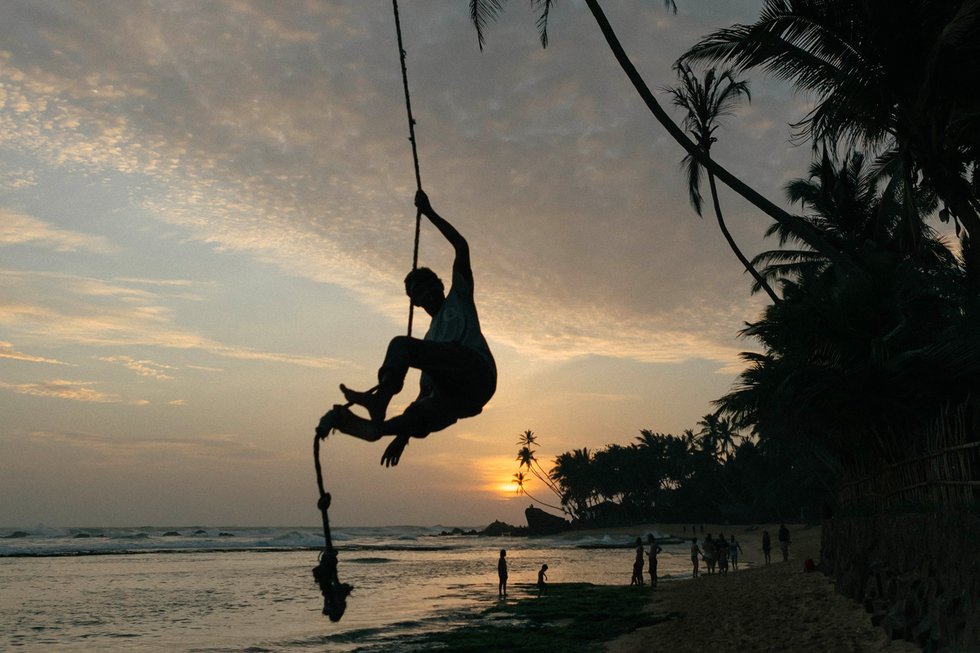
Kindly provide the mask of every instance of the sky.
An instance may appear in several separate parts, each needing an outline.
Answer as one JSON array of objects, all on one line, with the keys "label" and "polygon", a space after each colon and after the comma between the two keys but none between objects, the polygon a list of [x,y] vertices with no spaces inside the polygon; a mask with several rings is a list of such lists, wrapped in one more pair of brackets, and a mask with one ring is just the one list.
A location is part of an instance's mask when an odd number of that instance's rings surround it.
[{"label": "sky", "polygon": [[[0,526],[317,525],[320,519],[312,455],[313,430],[323,412],[342,400],[337,384],[370,388],[390,337],[406,333],[409,309],[401,280],[412,265],[416,186],[391,4],[365,0],[148,0],[108,1],[9,0],[0,11]],[[634,442],[641,429],[674,434],[693,427],[730,388],[740,368],[738,352],[757,349],[737,333],[765,307],[709,214],[701,220],[689,206],[681,151],[649,113],[615,61],[583,2],[560,2],[551,14],[548,48],[542,49],[528,2],[514,2],[489,29],[482,53],[464,1],[406,0],[400,10],[423,186],[434,205],[470,242],[481,322],[499,367],[498,391],[482,414],[410,444],[396,469],[378,464],[384,447],[333,434],[321,449],[333,525],[485,525],[496,519],[522,525],[529,500],[512,485],[519,433],[533,430],[545,465],[563,451]],[[753,98],[726,121],[714,151],[719,162],[784,207],[783,185],[806,172],[810,149],[791,144],[789,123],[802,117],[807,102],[776,81],[748,76]],[[759,3],[749,0],[683,0],[673,15],[659,2],[612,0],[602,3],[627,52],[665,105],[675,58],[709,31],[756,18]],[[749,256],[777,245],[762,238],[768,219],[724,190],[720,198],[732,232]],[[423,225],[418,262],[448,279],[453,250],[431,226]],[[413,397],[413,375],[390,409],[400,411]],[[429,317],[417,311],[412,332],[423,335]],[[551,499],[539,484],[530,493]]]}]

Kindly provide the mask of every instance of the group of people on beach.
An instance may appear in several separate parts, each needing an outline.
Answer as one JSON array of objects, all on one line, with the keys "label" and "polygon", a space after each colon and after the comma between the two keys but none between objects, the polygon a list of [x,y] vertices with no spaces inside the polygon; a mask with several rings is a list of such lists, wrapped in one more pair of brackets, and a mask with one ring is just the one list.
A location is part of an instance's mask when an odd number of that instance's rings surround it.
[{"label": "group of people on beach", "polygon": [[[710,532],[699,545],[697,537],[691,539],[690,553],[694,577],[699,576],[700,560],[704,561],[709,574],[717,573],[727,573],[730,564],[732,569],[737,570],[739,554],[744,552],[733,533],[728,540],[721,532],[716,540]],[[789,556],[790,533],[785,523],[781,523],[778,533],[778,540],[783,560],[788,562]],[[771,537],[767,529],[762,531],[762,549],[766,566],[771,563]]]},{"label": "group of people on beach", "polygon": [[709,574],[717,573],[727,573],[730,565],[733,570],[738,570],[738,559],[742,549],[733,533],[728,540],[723,533],[719,533],[718,538],[713,538],[709,532],[699,547],[697,538],[692,538],[690,551],[693,570],[691,574],[695,577],[699,575],[700,560],[704,561]]},{"label": "group of people on beach", "polygon": [[[716,539],[709,532],[699,545],[698,537],[691,538],[690,553],[694,578],[700,574],[700,561],[704,561],[709,574],[719,573],[724,575],[729,569],[738,570],[739,555],[744,552],[735,535],[731,534],[727,539],[721,532]],[[653,534],[648,533],[646,549],[642,537],[637,537],[635,543],[635,555],[630,586],[644,586],[644,566],[648,557],[649,563],[648,568],[651,588],[657,587],[657,555],[663,551]],[[498,563],[498,596],[503,599],[507,594],[506,588],[508,577],[506,550],[501,548]],[[783,560],[788,562],[789,554],[790,535],[785,523],[781,523],[777,536]],[[771,563],[771,538],[767,529],[762,531],[762,549],[766,566]],[[537,586],[539,597],[544,591],[546,586],[548,565],[544,563],[538,573]]]},{"label": "group of people on beach", "polygon": [[[644,543],[641,537],[636,537],[636,555],[633,566],[633,572],[630,585],[644,586],[643,570],[645,563],[645,556],[649,556],[649,566],[650,586],[655,588],[657,584],[657,556],[663,549],[657,544],[655,536],[651,533],[647,537],[648,549],[644,549]],[[498,574],[498,598],[505,598],[507,594],[508,569],[505,549],[500,549],[497,568]],[[543,564],[538,572],[537,584],[538,596],[543,594],[547,585],[547,576],[548,564]]]}]

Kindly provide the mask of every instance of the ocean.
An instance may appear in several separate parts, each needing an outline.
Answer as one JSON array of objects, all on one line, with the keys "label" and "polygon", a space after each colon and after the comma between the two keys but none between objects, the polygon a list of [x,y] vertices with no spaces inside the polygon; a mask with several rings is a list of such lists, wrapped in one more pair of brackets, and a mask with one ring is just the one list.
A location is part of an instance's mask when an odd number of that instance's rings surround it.
[{"label": "ocean", "polygon": [[[543,538],[447,535],[448,527],[332,527],[334,543],[339,552],[338,577],[354,587],[344,617],[336,624],[321,614],[323,601],[311,572],[324,545],[321,527],[279,528],[150,527],[130,528],[39,528],[0,530],[0,651],[252,652],[397,652],[411,650],[418,635],[471,624],[480,612],[497,604],[497,563],[500,548],[507,549],[510,601],[533,595],[538,568],[547,563],[549,583],[582,582],[628,586],[634,557],[631,543],[650,532],[663,536],[650,526],[612,531],[576,531]],[[687,543],[663,543],[658,575],[666,581],[691,575]]]}]

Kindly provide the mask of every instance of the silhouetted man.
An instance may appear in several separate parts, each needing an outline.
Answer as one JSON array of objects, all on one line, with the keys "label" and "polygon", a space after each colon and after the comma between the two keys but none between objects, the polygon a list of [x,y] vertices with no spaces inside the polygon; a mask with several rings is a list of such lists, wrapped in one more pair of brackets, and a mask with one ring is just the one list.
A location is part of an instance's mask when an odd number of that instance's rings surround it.
[{"label": "silhouetted man", "polygon": [[[321,419],[316,431],[324,439],[334,428],[352,436],[372,442],[389,435],[395,436],[380,460],[386,466],[397,465],[410,437],[423,438],[433,432],[447,428],[459,419],[479,414],[496,390],[496,369],[493,357],[482,333],[474,300],[474,285],[468,243],[451,224],[434,211],[426,194],[419,189],[414,200],[418,208],[455,249],[450,291],[446,294],[442,280],[429,268],[414,269],[405,279],[406,291],[413,305],[422,307],[431,316],[431,324],[423,339],[399,335],[390,341],[385,358],[378,372],[377,388],[362,392],[352,390],[341,384],[340,388],[348,402],[366,408],[369,420],[354,414],[346,406],[336,405]],[[421,370],[419,396],[399,415],[389,419],[386,415],[391,398],[400,392],[409,367]]]}]

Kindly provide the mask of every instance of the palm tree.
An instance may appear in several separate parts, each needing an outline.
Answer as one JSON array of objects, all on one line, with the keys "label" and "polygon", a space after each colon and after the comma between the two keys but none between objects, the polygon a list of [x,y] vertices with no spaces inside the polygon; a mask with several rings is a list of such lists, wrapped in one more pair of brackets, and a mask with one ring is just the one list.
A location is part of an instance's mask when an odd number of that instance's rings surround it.
[{"label": "palm tree", "polygon": [[[807,248],[762,253],[756,260],[769,263],[762,274],[781,280],[784,301],[766,308],[762,318],[741,332],[760,341],[766,353],[742,355],[750,363],[733,391],[715,403],[740,427],[752,426],[763,445],[775,438],[807,445],[816,452],[821,445],[851,464],[875,454],[879,460],[895,460],[917,445],[909,436],[910,430],[931,420],[940,405],[961,399],[980,384],[975,318],[972,327],[967,307],[973,294],[962,282],[964,272],[953,255],[920,220],[918,237],[910,240],[904,234],[910,204],[903,200],[905,182],[882,184],[883,179],[865,170],[862,156],[852,153],[836,162],[826,153],[811,169],[811,178],[793,181],[788,187],[791,198],[803,207],[805,218],[865,270],[861,278],[840,274],[833,263]],[[778,232],[783,243],[793,235]]]},{"label": "palm tree", "polygon": [[553,505],[541,500],[528,492],[526,487],[528,479],[524,473],[525,472],[518,471],[513,476],[512,480],[517,486],[517,494],[531,498],[534,501],[540,504],[559,511],[566,512],[562,507]]},{"label": "palm tree", "polygon": [[[743,182],[715,161],[686,135],[683,129],[676,124],[657,100],[631,61],[597,0],[584,0],[615,58],[649,110],[670,135],[685,151],[730,188],[773,219],[795,233],[814,248],[839,264],[842,268],[856,274],[860,273],[859,269],[822,239],[822,235],[811,228],[809,224],[789,214]],[[471,19],[475,27],[481,47],[484,41],[484,31],[489,22],[496,19],[503,7],[504,0],[470,0]],[[531,5],[539,8],[541,13],[537,22],[543,47],[548,43],[547,26],[550,12],[557,0],[531,0]],[[676,11],[676,3],[672,0],[665,0],[665,7]]]},{"label": "palm tree", "polygon": [[521,473],[521,483],[519,483],[519,492],[523,491],[523,483],[526,479],[520,470],[525,469],[546,486],[551,492],[560,497],[562,492],[547,472],[541,466],[535,454],[537,443],[537,436],[530,430],[526,430],[520,434],[517,444],[520,448],[516,459],[519,463],[519,473]]},{"label": "palm tree", "polygon": [[[955,257],[936,234],[919,216],[935,210],[935,196],[919,192],[917,205],[903,198],[909,193],[902,172],[888,180],[889,168],[869,169],[861,152],[850,152],[838,159],[825,148],[821,157],[812,163],[808,177],[791,181],[786,187],[787,198],[805,210],[803,218],[824,234],[826,239],[861,265],[866,265],[870,252],[889,252],[900,260],[909,260],[921,265],[938,265],[945,268],[956,267]],[[761,273],[766,279],[783,283],[797,282],[805,276],[817,274],[831,266],[831,262],[776,223],[766,231],[766,236],[778,235],[780,248],[760,254],[752,262],[765,265]],[[799,245],[800,249],[785,249],[790,240]]]},{"label": "palm tree", "polygon": [[592,464],[594,459],[593,453],[588,448],[583,448],[561,454],[556,458],[555,466],[551,471],[551,477],[561,489],[561,504],[566,507],[575,518],[582,519],[586,516],[590,507],[595,504],[597,493],[597,482],[595,470]]},{"label": "palm tree", "polygon": [[[690,67],[682,63],[676,63],[675,68],[680,79],[680,85],[666,90],[673,96],[673,103],[687,112],[683,124],[692,135],[696,143],[706,154],[710,154],[710,148],[717,140],[714,134],[718,128],[720,118],[729,115],[740,97],[751,99],[747,81],[737,81],[729,69],[719,74],[714,68],[706,70],[703,81],[693,73]],[[755,286],[764,290],[775,304],[779,302],[778,296],[740,250],[725,223],[719,202],[714,173],[708,170],[707,175],[715,214],[720,230],[737,258],[756,281]],[[683,159],[688,175],[690,201],[698,215],[702,216],[702,196],[700,190],[703,167],[699,160],[689,154]]]},{"label": "palm tree", "polygon": [[[980,205],[976,172],[980,159],[980,114],[977,110],[976,89],[980,82],[975,46],[980,39],[980,21],[974,0],[897,0],[889,3],[866,0],[766,0],[756,24],[736,25],[713,33],[691,48],[682,58],[711,64],[724,63],[740,71],[760,67],[818,98],[814,108],[797,124],[799,136],[811,138],[815,145],[843,142],[862,145],[900,160],[909,191],[915,189],[920,178],[944,203],[940,216],[966,228],[963,237],[980,238]],[[980,260],[975,256],[967,256],[968,280],[980,287]]]},{"label": "palm tree", "polygon": [[702,427],[700,434],[702,438],[702,445],[707,454],[716,460],[727,459],[736,449],[736,439],[741,439],[741,436],[728,420],[719,417],[717,413],[706,415],[698,422],[698,426]]}]

